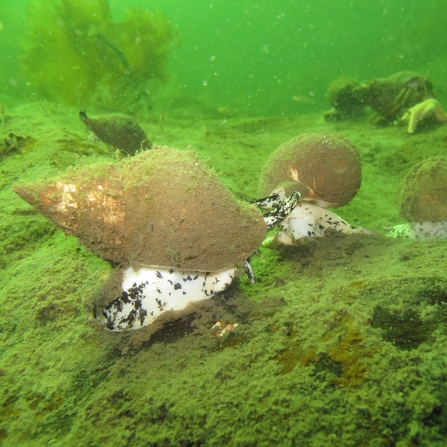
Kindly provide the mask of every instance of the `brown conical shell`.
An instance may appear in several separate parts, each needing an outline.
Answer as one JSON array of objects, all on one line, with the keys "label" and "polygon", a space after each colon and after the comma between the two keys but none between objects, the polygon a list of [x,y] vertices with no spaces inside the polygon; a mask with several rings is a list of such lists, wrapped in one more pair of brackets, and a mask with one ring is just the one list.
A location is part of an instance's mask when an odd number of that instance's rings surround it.
[{"label": "brown conical shell", "polygon": [[314,201],[321,206],[338,207],[348,203],[355,195],[360,187],[361,181],[361,167],[358,151],[354,144],[342,136],[323,132],[303,134],[286,142],[273,152],[265,164],[261,174],[258,191],[259,197],[267,196],[279,188],[284,188],[287,196],[295,190],[300,192],[302,200]]},{"label": "brown conical shell", "polygon": [[81,111],[79,114],[81,119],[88,128],[102,141],[116,148],[127,152],[128,154],[133,155],[140,149],[149,149],[152,143],[149,141],[145,132],[140,126],[135,119],[127,115],[115,113],[108,114],[92,118],[87,117],[86,113]]},{"label": "brown conical shell", "polygon": [[442,221],[447,220],[447,159],[441,156],[429,158],[413,167],[404,179],[400,191],[400,212],[403,217],[413,222]]},{"label": "brown conical shell", "polygon": [[104,163],[92,165],[76,171],[57,182],[44,182],[33,185],[17,187],[15,191],[65,232],[78,237],[80,242],[99,256],[125,267],[146,265],[180,268],[186,270],[213,271],[231,267],[241,263],[257,249],[265,237],[266,227],[262,216],[256,207],[238,202],[214,173],[200,162],[194,153],[155,146],[154,149],[118,163]]}]

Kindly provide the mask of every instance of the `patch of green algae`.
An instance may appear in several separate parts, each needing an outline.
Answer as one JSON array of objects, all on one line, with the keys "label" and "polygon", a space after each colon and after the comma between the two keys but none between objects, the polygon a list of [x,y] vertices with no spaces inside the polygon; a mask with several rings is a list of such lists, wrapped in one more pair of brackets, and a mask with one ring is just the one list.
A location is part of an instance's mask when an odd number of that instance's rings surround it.
[{"label": "patch of green algae", "polygon": [[[110,266],[53,227],[14,194],[10,185],[54,175],[71,165],[114,159],[113,151],[100,143],[87,141],[73,111],[54,108],[47,116],[34,107],[32,114],[25,108],[15,111],[2,130],[4,134],[19,127],[35,139],[37,145],[0,162],[2,173],[0,194],[1,220],[0,361],[0,446],[204,446],[231,445],[254,446],[415,446],[419,445],[444,446],[447,435],[447,337],[446,324],[447,289],[445,241],[409,242],[359,235],[347,236],[331,233],[320,239],[305,241],[292,248],[261,248],[262,258],[252,259],[258,281],[252,286],[244,276],[222,295],[194,306],[188,316],[151,328],[119,334],[103,331],[93,320],[92,297],[110,273]],[[344,134],[358,145],[363,161],[364,185],[355,200],[338,211],[346,220],[383,233],[383,226],[397,223],[397,185],[408,169],[421,158],[441,152],[447,126],[409,139],[403,129],[374,129],[365,123],[324,126]],[[165,134],[155,132],[155,142],[185,149],[192,142],[202,157],[208,158],[233,191],[248,197],[255,195],[260,168],[270,152],[282,142],[301,132],[321,129],[320,117],[298,117],[281,120],[236,120],[215,138],[212,133],[221,125],[210,121],[187,127],[181,122],[170,122]],[[222,337],[211,328],[218,321],[239,325]]]}]

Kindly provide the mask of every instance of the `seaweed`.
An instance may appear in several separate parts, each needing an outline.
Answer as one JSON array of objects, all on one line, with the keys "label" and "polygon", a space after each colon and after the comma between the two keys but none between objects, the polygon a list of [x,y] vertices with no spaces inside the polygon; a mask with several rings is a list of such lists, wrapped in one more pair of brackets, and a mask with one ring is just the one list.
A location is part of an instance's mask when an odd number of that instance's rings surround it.
[{"label": "seaweed", "polygon": [[30,31],[24,42],[24,54],[21,60],[23,68],[29,79],[33,92],[38,98],[64,103],[78,107],[93,106],[107,111],[120,109],[140,100],[147,100],[148,82],[155,80],[166,81],[167,77],[165,70],[169,48],[179,42],[178,36],[167,18],[159,12],[136,8],[128,9],[122,22],[113,22],[107,0],[62,0],[57,3],[50,0],[35,0],[30,5],[28,17]]}]

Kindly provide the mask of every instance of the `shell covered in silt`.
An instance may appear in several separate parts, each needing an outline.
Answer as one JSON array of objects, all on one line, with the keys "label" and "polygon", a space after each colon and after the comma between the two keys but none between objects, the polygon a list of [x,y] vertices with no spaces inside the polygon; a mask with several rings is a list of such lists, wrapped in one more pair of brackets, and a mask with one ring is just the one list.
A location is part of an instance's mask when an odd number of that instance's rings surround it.
[{"label": "shell covered in silt", "polygon": [[400,192],[400,212],[402,216],[412,222],[422,222],[433,221],[438,222],[447,220],[447,158],[440,156],[427,159],[413,167],[403,180]]},{"label": "shell covered in silt", "polygon": [[56,182],[44,182],[15,188],[16,192],[66,233],[77,236],[81,243],[100,256],[124,267],[150,266],[171,267],[194,271],[215,271],[231,267],[241,263],[255,251],[264,239],[267,229],[261,214],[255,206],[237,201],[215,173],[204,165],[193,152],[182,151],[154,145],[153,150],[144,152],[120,162],[95,164],[72,172]]},{"label": "shell covered in silt", "polygon": [[325,132],[304,133],[284,143],[272,153],[263,168],[260,179],[258,193],[260,197],[264,197],[279,189],[283,188],[287,197],[295,190],[301,193],[301,200],[313,201],[322,207],[339,207],[349,202],[355,195],[360,187],[361,181],[361,166],[358,151],[354,144],[342,136]]},{"label": "shell covered in silt", "polygon": [[151,144],[145,132],[134,118],[124,114],[114,113],[104,115],[93,118],[87,117],[86,112],[81,111],[79,115],[84,124],[102,141],[116,148],[124,151],[131,155],[135,154],[137,150],[150,148]]}]

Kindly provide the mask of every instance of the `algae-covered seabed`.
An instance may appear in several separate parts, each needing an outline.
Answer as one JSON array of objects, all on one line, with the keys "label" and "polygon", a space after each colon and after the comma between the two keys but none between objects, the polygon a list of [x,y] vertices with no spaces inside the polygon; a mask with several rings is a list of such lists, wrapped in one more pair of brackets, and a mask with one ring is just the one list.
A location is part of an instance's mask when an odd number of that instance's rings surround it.
[{"label": "algae-covered seabed", "polygon": [[[384,227],[402,222],[398,216],[397,193],[399,182],[412,165],[425,158],[446,153],[447,126],[440,126],[408,137],[405,128],[375,128],[367,121],[326,124],[319,115],[278,118],[234,118],[196,121],[166,118],[162,130],[158,122],[140,121],[153,142],[183,149],[191,145],[218,173],[235,194],[242,198],[255,198],[259,172],[268,155],[282,142],[305,131],[322,130],[343,133],[359,147],[363,168],[362,189],[350,204],[336,211],[350,222],[377,231],[378,236],[327,234],[324,238],[303,241],[291,248],[262,248],[262,257],[253,260],[258,282],[252,286],[244,276],[223,294],[194,306],[187,317],[135,331],[116,333],[104,331],[93,319],[93,298],[112,268],[43,218],[13,192],[12,185],[56,175],[71,166],[117,156],[114,150],[101,142],[90,140],[74,109],[44,103],[33,103],[8,111],[1,125],[1,142],[12,132],[25,138],[21,149],[4,151],[0,163],[1,200],[0,245],[1,284],[0,445],[5,446],[215,446],[219,445],[344,446],[445,446],[447,437],[447,268],[446,241],[411,241],[386,239]],[[212,327],[218,320],[239,325],[224,337],[213,337]]]}]

